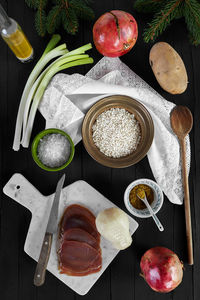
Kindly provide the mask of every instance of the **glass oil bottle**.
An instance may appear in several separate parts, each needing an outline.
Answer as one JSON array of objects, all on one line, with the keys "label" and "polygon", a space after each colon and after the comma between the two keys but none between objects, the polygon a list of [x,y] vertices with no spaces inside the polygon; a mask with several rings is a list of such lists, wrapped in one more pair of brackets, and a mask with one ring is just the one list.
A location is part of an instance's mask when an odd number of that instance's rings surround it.
[{"label": "glass oil bottle", "polygon": [[26,37],[21,28],[16,21],[8,17],[2,6],[0,4],[0,32],[2,37],[12,51],[18,59],[22,62],[26,62],[30,61],[33,57],[33,49]]}]

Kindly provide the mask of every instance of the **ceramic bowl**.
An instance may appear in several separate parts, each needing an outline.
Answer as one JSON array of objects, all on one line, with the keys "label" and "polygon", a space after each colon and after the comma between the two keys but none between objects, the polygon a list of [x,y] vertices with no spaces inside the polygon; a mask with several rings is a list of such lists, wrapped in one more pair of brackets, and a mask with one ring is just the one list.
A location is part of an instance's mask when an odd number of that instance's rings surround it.
[{"label": "ceramic bowl", "polygon": [[[85,148],[92,158],[101,164],[108,167],[117,168],[122,168],[130,166],[135,164],[141,160],[145,156],[149,149],[152,143],[154,134],[154,127],[152,119],[150,114],[147,110],[141,103],[134,99],[130,97],[121,95],[112,95],[102,99],[92,106],[85,116],[82,126],[82,137]],[[136,150],[129,155],[123,157],[117,158],[108,157],[101,152],[96,146],[93,140],[92,135],[92,128],[94,123],[99,115],[106,110],[110,109],[112,108],[123,108],[134,115],[137,121],[139,122],[141,131],[141,139],[138,145]]]},{"label": "ceramic bowl", "polygon": [[[38,135],[34,138],[31,149],[33,159],[39,167],[47,171],[59,171],[63,169],[68,166],[71,162],[74,156],[75,149],[74,144],[71,138],[68,134],[63,131],[59,129],[53,128],[49,129],[44,130],[37,134]],[[71,149],[70,155],[67,161],[62,165],[58,167],[54,168],[49,167],[45,165],[39,160],[37,151],[38,145],[40,141],[45,135],[50,134],[52,134],[55,133],[63,135],[68,141],[70,143]]]},{"label": "ceramic bowl", "polygon": [[143,184],[148,185],[153,191],[154,195],[154,199],[151,205],[152,208],[155,214],[160,210],[163,204],[163,193],[161,189],[157,183],[149,179],[139,179],[129,184],[129,185],[126,189],[124,195],[124,202],[127,209],[131,214],[137,217],[144,218],[146,218],[151,217],[151,216],[147,208],[141,210],[139,209],[134,208],[130,202],[129,197],[129,195],[131,191],[136,185]]}]

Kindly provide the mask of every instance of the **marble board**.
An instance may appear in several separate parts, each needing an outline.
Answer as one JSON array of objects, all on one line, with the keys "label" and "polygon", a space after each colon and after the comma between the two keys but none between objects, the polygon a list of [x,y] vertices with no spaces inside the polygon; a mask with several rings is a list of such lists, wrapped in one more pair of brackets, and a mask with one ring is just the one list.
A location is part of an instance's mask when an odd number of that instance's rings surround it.
[{"label": "marble board", "polygon": [[[29,209],[32,214],[31,220],[24,247],[25,252],[36,261],[38,260],[40,251],[46,228],[54,195],[46,196],[42,195],[22,174],[15,173],[3,188],[3,192],[12,199]],[[97,273],[88,275],[83,277],[73,276],[69,276],[64,274],[60,274],[58,270],[58,265],[56,249],[57,241],[57,233],[53,237],[52,247],[48,264],[47,269],[50,272],[78,294],[85,295],[91,288],[112,261],[119,251],[113,248],[110,242],[107,241],[101,236],[102,261],[102,269]],[[86,182],[82,180],[79,180],[63,188],[61,195],[59,206],[59,212],[58,223],[66,206],[77,203],[88,208],[96,215],[103,210],[110,207],[116,206]],[[133,218],[129,217],[130,223],[130,231],[131,235],[136,231],[138,224]]]}]

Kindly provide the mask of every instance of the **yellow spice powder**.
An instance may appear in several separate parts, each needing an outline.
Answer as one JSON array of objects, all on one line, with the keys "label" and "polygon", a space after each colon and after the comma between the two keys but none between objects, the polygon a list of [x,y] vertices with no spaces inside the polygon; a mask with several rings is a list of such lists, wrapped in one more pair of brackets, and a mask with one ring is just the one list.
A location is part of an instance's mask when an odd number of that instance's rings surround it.
[{"label": "yellow spice powder", "polygon": [[145,209],[146,207],[146,206],[137,196],[138,191],[143,197],[140,198],[144,198],[144,191],[147,199],[150,205],[153,202],[154,198],[154,194],[152,189],[147,185],[143,184],[138,184],[140,185],[135,186],[131,191],[129,195],[129,198],[130,202],[134,208],[139,209]]}]

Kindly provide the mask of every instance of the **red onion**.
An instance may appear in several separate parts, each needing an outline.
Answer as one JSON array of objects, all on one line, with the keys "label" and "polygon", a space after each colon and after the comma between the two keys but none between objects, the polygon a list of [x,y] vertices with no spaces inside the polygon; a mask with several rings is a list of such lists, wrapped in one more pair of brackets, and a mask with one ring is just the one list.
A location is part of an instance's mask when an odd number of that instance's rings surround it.
[{"label": "red onion", "polygon": [[166,248],[162,247],[156,247],[150,249],[142,256],[140,264],[142,275],[148,284],[153,290],[158,292],[165,293],[172,291],[174,289],[181,283],[183,275],[183,265],[176,254],[172,251]]}]

